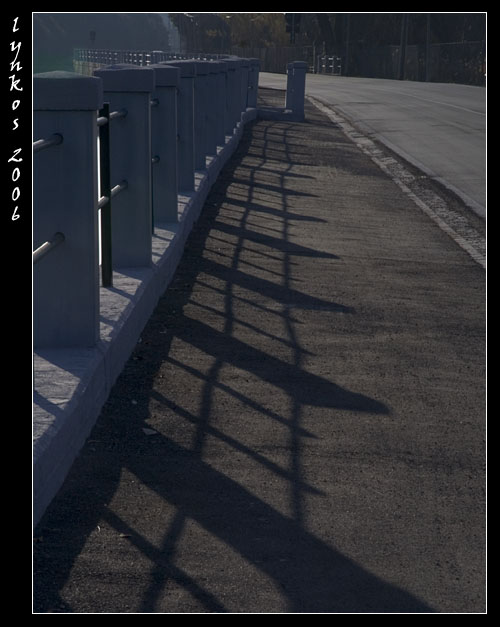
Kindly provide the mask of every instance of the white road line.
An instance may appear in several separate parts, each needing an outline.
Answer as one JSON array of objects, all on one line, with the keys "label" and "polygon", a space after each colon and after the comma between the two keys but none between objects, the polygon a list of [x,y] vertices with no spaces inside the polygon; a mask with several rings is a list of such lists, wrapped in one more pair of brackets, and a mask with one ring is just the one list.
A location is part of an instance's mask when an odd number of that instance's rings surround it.
[{"label": "white road line", "polygon": [[386,173],[415,204],[427,215],[482,267],[486,269],[486,245],[484,237],[474,229],[464,217],[449,209],[447,203],[433,191],[418,185],[417,179],[403,164],[392,157],[387,155],[370,139],[358,131],[348,122],[331,108],[313,97],[307,96],[308,100],[342,129],[345,134]]}]

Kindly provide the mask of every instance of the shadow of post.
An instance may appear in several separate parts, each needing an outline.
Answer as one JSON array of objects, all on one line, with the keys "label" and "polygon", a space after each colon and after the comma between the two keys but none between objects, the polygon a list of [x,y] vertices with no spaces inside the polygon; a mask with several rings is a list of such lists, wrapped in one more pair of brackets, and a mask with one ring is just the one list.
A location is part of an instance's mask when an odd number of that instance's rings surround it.
[{"label": "shadow of post", "polygon": [[[75,612],[81,611],[82,598],[95,588],[95,582],[80,580],[80,591],[67,592],[65,587],[79,565],[79,558],[88,550],[89,536],[101,520],[126,537],[150,565],[135,611],[145,613],[163,611],[162,598],[171,580],[192,597],[204,612],[233,612],[234,597],[229,607],[215,581],[208,585],[188,572],[177,559],[177,550],[187,522],[192,520],[241,558],[242,569],[248,564],[270,579],[279,593],[274,605],[285,604],[289,612],[433,612],[432,608],[404,590],[377,577],[311,533],[306,526],[303,503],[304,494],[320,492],[305,481],[302,467],[303,439],[312,436],[301,424],[304,408],[310,406],[378,415],[389,411],[385,404],[311,373],[304,366],[305,351],[297,339],[294,309],[321,309],[342,315],[356,315],[352,308],[311,296],[292,287],[293,259],[308,256],[321,257],[322,253],[290,242],[289,219],[294,216],[283,191],[295,158],[286,138],[293,126],[264,121],[247,129],[237,152],[216,182],[203,213],[190,238],[174,280],[159,303],[135,351],[118,380],[90,438],[60,493],[40,523],[38,531],[45,541],[35,546],[35,611],[42,612],[57,608]],[[213,397],[218,389],[267,420],[274,420],[288,429],[289,462],[286,469],[266,458],[262,452],[226,433],[218,426]],[[217,439],[288,482],[291,516],[287,516],[253,494],[229,474],[213,467],[204,457],[208,437]],[[110,505],[114,496],[126,488],[119,483],[125,469],[174,512],[168,523],[152,509],[146,513],[150,526],[163,529],[161,545],[153,543]],[[260,308],[270,316],[280,316],[288,337],[276,339],[290,350],[288,361],[237,338],[234,329],[240,322],[234,310],[236,301]],[[258,395],[250,395],[221,379],[223,367],[244,372],[277,388],[288,400],[288,407],[279,413],[262,403]],[[250,242],[264,248],[282,266],[279,273],[274,266],[273,280],[245,273],[242,253]],[[216,312],[221,324],[217,328],[188,314],[195,289],[202,294],[219,289],[221,308]],[[260,167],[266,164],[268,174],[273,166],[265,157],[269,152],[281,154],[276,166],[272,208],[254,198]],[[219,219],[230,200],[228,190],[236,176],[244,177],[240,184],[248,196],[230,206],[240,212],[238,227]],[[176,390],[176,382],[188,377],[200,383],[196,412],[180,405],[183,389]],[[281,237],[258,234],[247,224],[254,211],[282,228]],[[225,236],[226,265],[218,263],[203,252],[215,233]],[[207,368],[185,363],[176,353],[178,343],[205,354]],[[164,425],[154,437],[154,447],[147,447],[143,426],[155,426],[150,410],[152,399],[160,408],[157,425]],[[116,540],[106,547],[108,560],[120,559]],[[120,601],[101,599],[98,611],[112,611]],[[190,425],[189,443],[182,445],[174,436]],[[262,157],[240,167],[255,146]],[[171,434],[164,417],[169,413],[177,418]],[[167,363],[170,377],[160,383],[160,373]],[[134,502],[126,507],[133,521]],[[275,304],[268,310],[262,297]],[[240,292],[259,295],[256,301]],[[262,334],[268,338],[272,332],[262,328]],[[128,590],[120,590],[121,603]],[[130,397],[137,402],[131,410]]]}]

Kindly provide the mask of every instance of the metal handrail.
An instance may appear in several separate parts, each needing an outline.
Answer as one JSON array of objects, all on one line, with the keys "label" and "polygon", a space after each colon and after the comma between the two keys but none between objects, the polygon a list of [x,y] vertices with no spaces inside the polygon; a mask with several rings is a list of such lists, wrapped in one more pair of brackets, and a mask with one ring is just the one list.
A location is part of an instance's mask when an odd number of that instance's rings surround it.
[{"label": "metal handrail", "polygon": [[[116,185],[111,189],[110,194],[111,198],[112,198],[122,191],[128,188],[128,182],[124,179],[120,184]],[[98,202],[98,209],[102,209],[104,207],[108,204],[110,200],[110,196],[101,196]]]},{"label": "metal handrail", "polygon": [[60,133],[55,133],[48,138],[38,140],[33,143],[33,153],[38,152],[49,147],[61,144],[63,141],[63,137]]},{"label": "metal handrail", "polygon": [[[45,242],[34,251],[33,252],[33,265],[39,261],[48,253],[65,240],[64,234],[60,232],[56,232],[51,239]],[[60,133],[55,133],[48,138],[44,138],[33,142],[33,152],[35,153],[50,147],[58,145],[63,142],[63,137]]]},{"label": "metal handrail", "polygon": [[125,117],[129,114],[127,109],[121,109],[116,111],[110,112],[109,117],[110,120],[116,119],[118,118]]},{"label": "metal handrail", "polygon": [[109,113],[109,116],[104,115],[97,118],[97,125],[98,127],[106,125],[109,121],[115,119],[125,117],[129,114],[127,109],[119,109],[121,110],[114,111]]},{"label": "metal handrail", "polygon": [[45,242],[40,246],[33,252],[33,263],[36,263],[48,253],[65,240],[64,234],[60,232],[56,232],[51,239]]}]

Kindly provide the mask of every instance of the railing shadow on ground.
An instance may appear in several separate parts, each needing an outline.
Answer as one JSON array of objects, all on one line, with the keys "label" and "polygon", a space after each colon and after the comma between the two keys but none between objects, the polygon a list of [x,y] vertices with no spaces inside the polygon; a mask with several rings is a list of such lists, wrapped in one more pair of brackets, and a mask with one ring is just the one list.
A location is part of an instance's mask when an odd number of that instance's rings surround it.
[{"label": "railing shadow on ground", "polygon": [[[191,234],[174,279],[153,314],[61,492],[42,519],[38,533],[45,537],[35,550],[35,611],[83,611],[61,593],[81,554],[98,525],[123,536],[128,545],[115,548],[123,562],[138,555],[148,566],[135,610],[142,613],[169,612],[162,598],[168,586],[173,584],[203,612],[231,612],[224,598],[210,588],[211,561],[200,556],[207,576],[198,579],[180,557],[182,541],[193,520],[216,543],[242,559],[242,567],[266,577],[276,589],[282,605],[288,612],[432,612],[431,608],[407,592],[380,579],[307,530],[303,496],[322,492],[305,480],[302,464],[304,441],[316,436],[301,425],[307,405],[379,415],[390,411],[383,403],[349,390],[308,371],[304,359],[308,352],[300,344],[294,312],[297,308],[321,308],[342,315],[357,315],[353,308],[309,296],[291,285],[295,256],[319,257],[326,254],[289,241],[290,220],[297,217],[289,208],[284,187],[295,157],[286,146],[290,125],[269,122],[246,130],[236,154],[215,183],[198,223]],[[244,484],[234,461],[218,469],[209,454],[217,446],[243,457],[285,484],[289,515],[272,506]],[[252,427],[275,425],[286,432],[288,463],[277,463],[267,449],[254,444]],[[146,503],[122,503],[118,487],[125,476],[131,476],[157,504],[156,510]],[[269,148],[285,146],[284,156],[273,170],[264,159],[254,158],[252,167],[240,162],[255,146]],[[263,164],[273,181],[274,204],[265,207],[256,197]],[[244,306],[252,308],[277,324],[264,327],[239,315]],[[273,354],[241,338],[242,327],[279,349]],[[256,231],[249,221],[258,212],[282,237]],[[277,402],[260,399],[255,383],[276,388]],[[233,402],[235,426],[223,422],[223,404]],[[107,594],[96,577],[93,589],[100,608]],[[110,548],[94,539],[96,560]],[[143,428],[154,428],[155,436],[144,435]],[[199,293],[208,297],[200,302]]]}]

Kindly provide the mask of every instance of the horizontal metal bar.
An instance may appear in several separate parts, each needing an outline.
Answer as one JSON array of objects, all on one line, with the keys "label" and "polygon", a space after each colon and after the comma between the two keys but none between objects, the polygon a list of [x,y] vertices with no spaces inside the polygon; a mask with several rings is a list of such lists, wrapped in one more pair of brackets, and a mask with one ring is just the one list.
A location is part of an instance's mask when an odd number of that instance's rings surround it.
[{"label": "horizontal metal bar", "polygon": [[[128,183],[125,179],[121,183],[115,186],[111,190],[111,198],[112,198],[122,191],[128,188]],[[102,209],[111,199],[107,196],[102,196],[98,201],[98,209]]]},{"label": "horizontal metal bar", "polygon": [[128,182],[124,179],[121,183],[115,186],[111,189],[111,197],[115,196],[122,191],[128,188]]},{"label": "horizontal metal bar", "polygon": [[158,106],[159,104],[159,99],[155,98],[156,99],[151,99],[150,101],[150,105],[153,106]]},{"label": "horizontal metal bar", "polygon": [[102,209],[109,201],[109,197],[107,196],[102,196],[98,201],[98,209]]},{"label": "horizontal metal bar", "polygon": [[49,252],[54,248],[65,240],[64,234],[60,232],[56,232],[51,239],[47,241],[39,247],[33,252],[33,263],[36,263]]},{"label": "horizontal metal bar", "polygon": [[49,147],[61,144],[63,141],[63,136],[57,133],[55,133],[50,137],[46,139],[41,139],[33,142],[33,152],[37,152],[41,150],[45,149]]},{"label": "horizontal metal bar", "polygon": [[128,110],[126,109],[119,109],[121,110],[111,112],[109,116],[109,118],[110,120],[123,117],[126,117],[128,113]]}]

